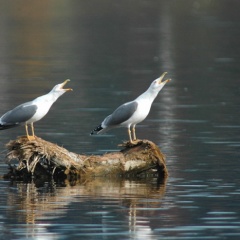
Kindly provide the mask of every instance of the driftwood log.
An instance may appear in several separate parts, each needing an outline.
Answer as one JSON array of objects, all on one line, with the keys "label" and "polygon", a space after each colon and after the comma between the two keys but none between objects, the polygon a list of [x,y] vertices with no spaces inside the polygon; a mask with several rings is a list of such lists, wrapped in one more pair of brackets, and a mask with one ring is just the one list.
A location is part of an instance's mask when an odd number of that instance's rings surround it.
[{"label": "driftwood log", "polygon": [[101,177],[123,177],[127,178],[132,177],[140,177],[152,175],[162,178],[167,176],[167,170],[165,162],[165,158],[158,147],[153,142],[146,140],[139,140],[136,144],[132,145],[128,142],[122,144],[123,149],[118,152],[112,153],[107,153],[103,155],[82,155],[71,152],[55,144],[46,141],[38,137],[34,141],[30,141],[24,136],[23,136],[11,141],[6,145],[8,151],[6,156],[10,171],[3,177],[9,179],[23,180],[38,179],[45,180],[51,178],[55,180],[63,180],[76,181],[77,179]]}]

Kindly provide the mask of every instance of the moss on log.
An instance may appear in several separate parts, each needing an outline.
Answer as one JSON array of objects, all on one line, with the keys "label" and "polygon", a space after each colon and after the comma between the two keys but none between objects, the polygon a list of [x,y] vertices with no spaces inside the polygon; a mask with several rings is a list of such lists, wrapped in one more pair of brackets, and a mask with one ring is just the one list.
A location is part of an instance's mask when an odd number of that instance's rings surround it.
[{"label": "moss on log", "polygon": [[[111,153],[107,153],[103,155],[82,155],[71,152],[57,145],[37,137],[34,141],[29,141],[24,135],[6,144],[8,152],[6,156],[10,170],[4,177],[8,179],[28,180],[34,178],[40,179],[53,178],[56,180],[63,180],[67,179],[71,181],[83,178],[106,177],[140,177],[150,175],[154,175],[160,177],[167,177],[167,169],[165,163],[165,158],[158,147],[153,142],[146,140],[138,140],[136,144],[133,145],[128,142],[121,145],[124,148],[118,152]],[[13,163],[17,161],[17,166]]]}]

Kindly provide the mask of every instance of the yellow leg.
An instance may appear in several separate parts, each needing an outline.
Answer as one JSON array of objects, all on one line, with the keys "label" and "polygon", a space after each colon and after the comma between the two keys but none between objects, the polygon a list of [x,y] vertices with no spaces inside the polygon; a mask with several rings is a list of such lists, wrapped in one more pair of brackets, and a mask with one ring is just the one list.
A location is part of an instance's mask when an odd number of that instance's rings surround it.
[{"label": "yellow leg", "polygon": [[29,139],[28,126],[29,125],[25,124],[25,128],[27,136],[28,140]]},{"label": "yellow leg", "polygon": [[136,135],[135,128],[135,124],[132,129],[133,133],[133,139],[134,141],[137,140]]},{"label": "yellow leg", "polygon": [[31,123],[32,136],[35,138],[35,135],[33,123]]},{"label": "yellow leg", "polygon": [[28,130],[28,126],[29,125],[25,124],[25,128],[28,140],[31,141],[35,139],[34,131],[33,128],[34,130],[33,125],[31,122],[32,131],[33,135],[31,137],[29,134]]},{"label": "yellow leg", "polygon": [[133,143],[131,135],[131,131],[129,126],[128,131],[128,132],[130,143]]}]

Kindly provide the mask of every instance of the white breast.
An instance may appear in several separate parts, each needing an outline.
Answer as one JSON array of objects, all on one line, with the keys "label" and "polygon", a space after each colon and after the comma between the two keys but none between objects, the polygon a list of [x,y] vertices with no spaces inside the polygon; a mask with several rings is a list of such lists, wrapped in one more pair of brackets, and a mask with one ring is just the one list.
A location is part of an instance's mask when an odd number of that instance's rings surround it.
[{"label": "white breast", "polygon": [[52,104],[51,102],[39,101],[40,102],[36,102],[37,106],[37,110],[36,112],[31,119],[30,119],[25,123],[30,123],[38,121],[44,117],[48,112]]},{"label": "white breast", "polygon": [[146,118],[149,113],[151,106],[152,102],[150,101],[145,101],[147,100],[141,101],[143,100],[138,100],[138,105],[137,109],[134,114],[133,114],[131,118],[130,118],[126,121],[121,124],[122,126],[126,126],[140,123],[141,122]]}]

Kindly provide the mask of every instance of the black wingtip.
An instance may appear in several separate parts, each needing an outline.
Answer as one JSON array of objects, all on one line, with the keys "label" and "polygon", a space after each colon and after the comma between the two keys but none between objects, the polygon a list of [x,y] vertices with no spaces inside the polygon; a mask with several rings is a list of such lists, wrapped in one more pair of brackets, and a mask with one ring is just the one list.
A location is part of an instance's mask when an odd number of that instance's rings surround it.
[{"label": "black wingtip", "polygon": [[90,135],[99,134],[97,133],[103,129],[101,125],[100,125],[94,129],[90,134]]},{"label": "black wingtip", "polygon": [[0,130],[3,130],[11,128],[18,126],[18,124],[14,124],[10,125],[11,124],[7,125],[0,124]]}]

